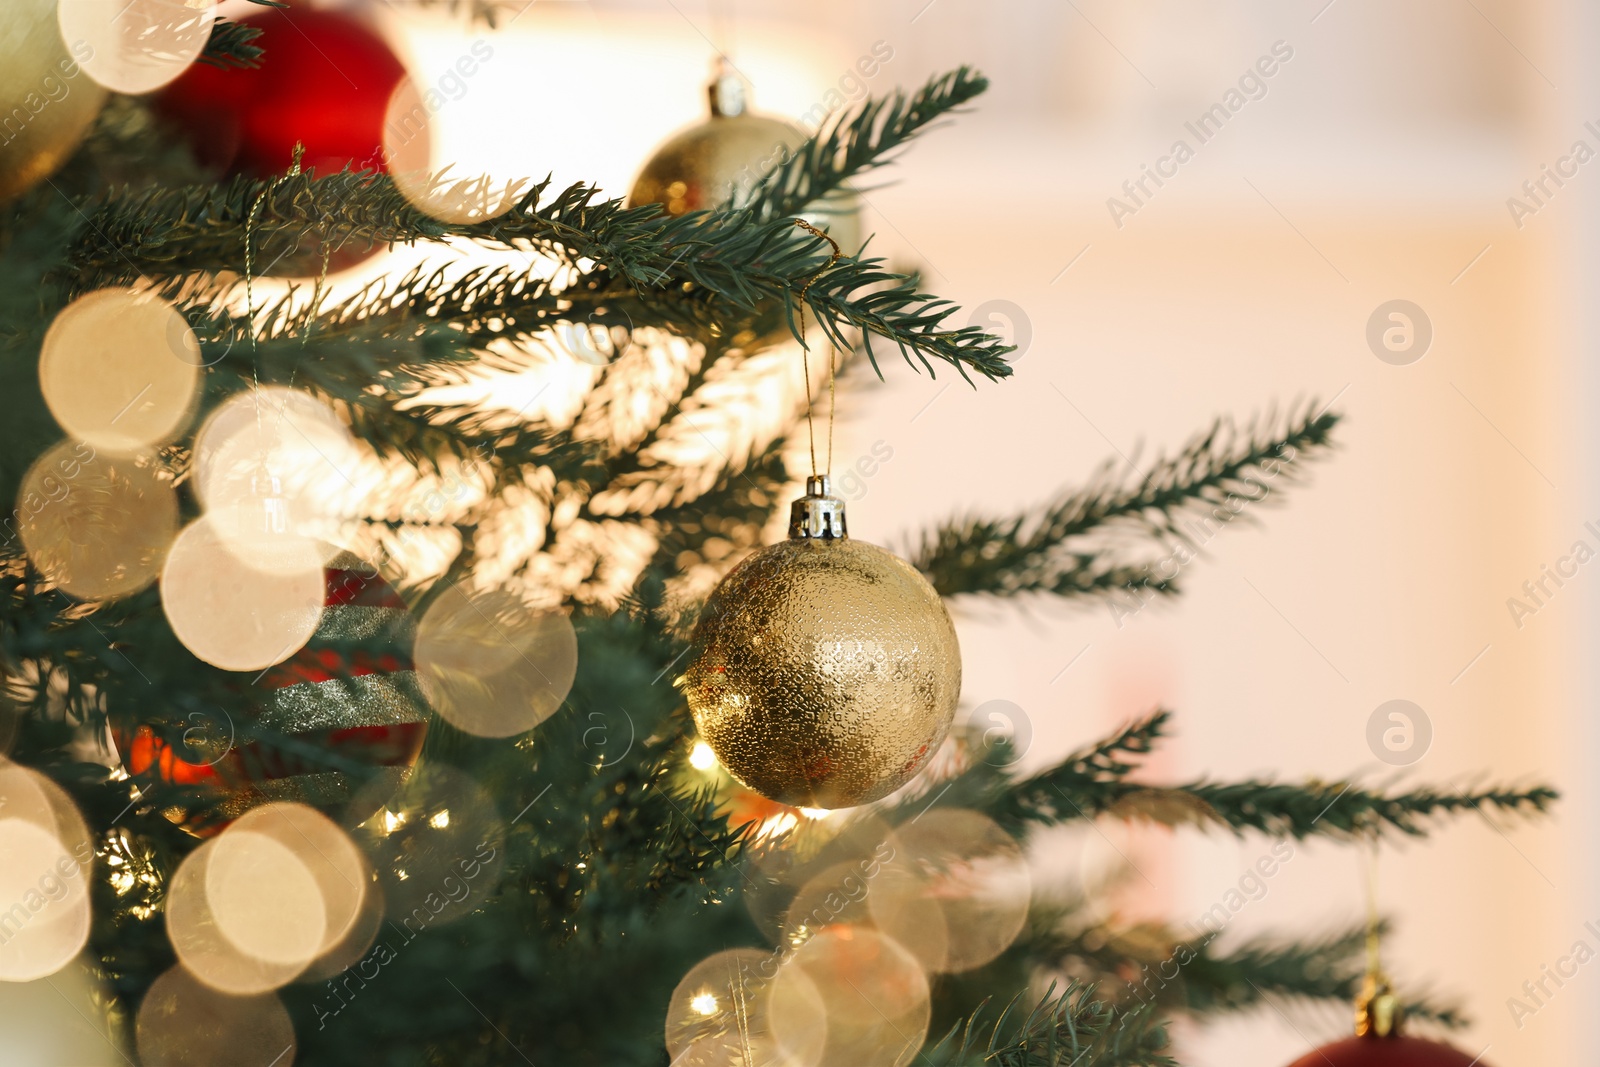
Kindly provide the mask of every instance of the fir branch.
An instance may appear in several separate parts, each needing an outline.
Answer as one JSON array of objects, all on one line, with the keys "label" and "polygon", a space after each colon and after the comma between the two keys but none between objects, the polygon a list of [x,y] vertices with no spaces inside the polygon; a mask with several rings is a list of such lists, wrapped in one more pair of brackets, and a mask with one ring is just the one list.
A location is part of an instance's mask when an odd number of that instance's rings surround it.
[{"label": "fir branch", "polygon": [[1264,779],[1219,784],[1203,780],[1178,786],[1148,786],[1088,771],[1070,760],[1001,790],[993,799],[991,814],[1003,822],[1057,823],[1109,814],[1173,825],[1210,825],[1300,839],[1312,836],[1347,838],[1378,828],[1424,837],[1438,819],[1470,812],[1527,815],[1544,813],[1560,795],[1544,785],[1521,790],[1500,786],[1471,792],[1427,786],[1399,794],[1370,790],[1350,782],[1294,785]]},{"label": "fir branch", "polygon": [[[459,238],[544,254],[580,276],[597,275],[615,299],[631,293],[652,320],[728,333],[768,308],[782,308],[792,327],[802,291],[826,339],[848,349],[847,331],[861,331],[876,369],[873,339],[890,343],[909,363],[934,373],[933,360],[949,362],[966,378],[971,371],[993,379],[1009,376],[1008,345],[976,325],[947,326],[956,305],[920,291],[912,278],[886,270],[879,259],[846,257],[828,267],[831,251],[823,240],[799,232],[788,218],[765,218],[749,207],[668,217],[655,205],[632,209],[583,184],[550,195],[549,181],[529,185],[507,212],[491,221],[463,225],[443,223],[416,210],[385,175],[349,170],[321,178],[311,173],[267,181],[236,180],[226,185],[117,190],[84,205],[85,221],[62,273],[78,290],[130,282],[141,276],[173,277],[233,270],[244,257],[246,222],[261,199],[252,231],[253,256],[268,264],[315,239],[327,248]],[[590,305],[582,305],[547,320],[589,322]],[[929,102],[921,118],[931,118],[937,107]]]},{"label": "fir branch", "polygon": [[1168,1041],[1164,1026],[1147,1006],[1124,1011],[1094,997],[1094,988],[1073,983],[1057,995],[1054,983],[1031,1009],[1024,1009],[1020,993],[996,1014],[986,1000],[962,1023],[958,1023],[939,1043],[925,1050],[918,1061],[942,1067],[1170,1067],[1177,1062],[1164,1054]]},{"label": "fir branch", "polygon": [[[1207,944],[1191,944],[1196,956],[1182,967],[1184,1009],[1206,1017],[1251,1009],[1270,997],[1329,1002],[1348,1006],[1359,991],[1365,974],[1364,952],[1366,928],[1356,927],[1309,941],[1286,941],[1276,937],[1257,937],[1228,952],[1212,953]],[[1458,1008],[1417,999],[1404,1005],[1406,1017],[1455,1029],[1468,1023]],[[1386,922],[1379,932],[1388,930]]]},{"label": "fir branch", "polygon": [[[1007,597],[1035,591],[1064,596],[1176,594],[1178,569],[1221,530],[1257,505],[1277,503],[1281,490],[1298,482],[1308,461],[1322,457],[1332,445],[1332,432],[1341,417],[1311,403],[1279,425],[1271,413],[1241,428],[1224,417],[1190,440],[1175,456],[1159,458],[1132,481],[1120,474],[1118,462],[1105,462],[1086,486],[1045,507],[1003,519],[978,517],[951,520],[924,536],[910,558],[944,596],[978,592]],[[1147,557],[1163,549],[1170,553],[1154,567]],[[1092,535],[1091,548],[1073,547]]]},{"label": "fir branch", "polygon": [[[258,26],[217,18],[213,24],[211,34],[204,49],[196,60],[220,69],[253,69],[259,67],[265,50],[255,43],[263,34],[263,29]],[[275,3],[270,6],[287,6]]]},{"label": "fir branch", "polygon": [[833,116],[810,138],[782,160],[753,190],[749,202],[759,217],[767,219],[793,216],[844,186],[851,179],[893,161],[898,149],[938,120],[955,112],[988,89],[988,81],[984,76],[965,66],[933,78],[913,94],[897,91],[891,96],[871,99]]}]

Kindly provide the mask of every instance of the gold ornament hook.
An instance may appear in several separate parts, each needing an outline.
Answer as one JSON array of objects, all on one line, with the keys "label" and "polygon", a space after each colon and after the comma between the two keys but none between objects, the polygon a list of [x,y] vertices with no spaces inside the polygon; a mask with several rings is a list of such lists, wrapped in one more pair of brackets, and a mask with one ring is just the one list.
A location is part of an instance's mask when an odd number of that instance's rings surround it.
[{"label": "gold ornament hook", "polygon": [[1393,993],[1388,979],[1382,970],[1380,952],[1380,920],[1378,906],[1378,831],[1374,825],[1367,834],[1363,854],[1366,877],[1366,905],[1367,919],[1366,942],[1367,969],[1361,990],[1356,999],[1354,1018],[1356,1035],[1364,1037],[1388,1037],[1398,1034],[1403,1016],[1401,1002]]}]

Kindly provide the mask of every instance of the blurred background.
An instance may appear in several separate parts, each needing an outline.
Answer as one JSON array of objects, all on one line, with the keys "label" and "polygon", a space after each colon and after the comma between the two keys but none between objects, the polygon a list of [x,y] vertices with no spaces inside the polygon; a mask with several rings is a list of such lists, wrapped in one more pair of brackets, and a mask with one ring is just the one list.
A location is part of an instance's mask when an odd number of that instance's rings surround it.
[{"label": "blurred background", "polygon": [[[802,5],[730,0],[543,0],[504,11],[495,30],[394,1],[382,25],[417,80],[446,97],[433,119],[436,154],[468,173],[594,181],[620,197],[655,144],[705,113],[704,82],[720,53],[752,84],[754,108],[814,125],[827,110],[967,62],[994,83],[971,114],[920,141],[862,197],[873,248],[1020,345],[1014,380],[975,386],[886,362],[884,383],[861,383],[841,413],[839,468],[873,456],[848,493],[857,534],[893,546],[952,511],[1003,512],[1044,501],[1106,461],[1136,468],[1226,413],[1242,420],[1307,401],[1343,412],[1342,451],[1307,482],[1219,534],[1183,572],[1187,596],[1138,611],[955,607],[965,659],[965,707],[1007,700],[1030,764],[1044,762],[1159,704],[1177,711],[1177,736],[1154,765],[1160,776],[1343,778],[1390,785],[1548,779],[1566,794],[1553,820],[1511,827],[1469,817],[1381,856],[1380,904],[1396,921],[1386,960],[1401,986],[1459,1002],[1474,1021],[1456,1043],[1494,1065],[1579,1063],[1600,1038],[1600,965],[1545,978],[1580,940],[1600,949],[1595,838],[1600,811],[1591,770],[1596,673],[1587,654],[1600,593],[1600,504],[1595,492],[1594,349],[1600,88],[1586,44],[1600,38],[1600,12],[1580,3],[1479,0],[1228,2],[1129,0],[825,0]],[[1101,905],[1123,918],[1160,915],[1200,922],[1272,842],[1103,825],[1054,836],[1035,859],[1048,878],[1071,881],[1124,860],[1138,873]],[[1302,844],[1226,926],[1230,942],[1277,929],[1305,936],[1360,920],[1363,871],[1358,849]],[[1349,1028],[1348,1017],[1284,1005],[1178,1034],[1185,1064],[1281,1064]],[[493,51],[467,78],[452,69],[482,41]],[[352,272],[345,285],[396,266],[382,258]]]}]

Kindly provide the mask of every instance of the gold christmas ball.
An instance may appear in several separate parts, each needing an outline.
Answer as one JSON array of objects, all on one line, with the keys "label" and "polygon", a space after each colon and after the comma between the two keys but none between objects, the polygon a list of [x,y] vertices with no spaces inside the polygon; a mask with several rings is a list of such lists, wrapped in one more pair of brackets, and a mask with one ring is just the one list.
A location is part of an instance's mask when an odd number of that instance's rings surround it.
[{"label": "gold christmas ball", "polygon": [[[806,132],[785,120],[747,112],[743,84],[732,72],[723,72],[709,87],[710,117],[674,135],[650,157],[635,180],[627,200],[630,206],[658,203],[672,216],[746,202],[762,177],[808,139]],[[846,255],[855,254],[861,247],[859,204],[854,194],[836,193],[812,205],[801,217],[829,233]],[[749,338],[735,338],[735,344],[758,349],[779,341],[788,331],[781,307],[752,325]]]},{"label": "gold christmas ball", "polygon": [[694,660],[679,680],[702,738],[732,775],[753,790],[787,805],[817,808],[849,807],[882,798],[913,778],[942,743],[951,724],[960,690],[961,666],[956,632],[944,604],[929,583],[909,564],[875,545],[848,538],[843,531],[843,502],[828,495],[826,478],[815,478],[794,508],[789,540],[755,553],[732,571],[712,594],[694,633]]},{"label": "gold christmas ball", "polygon": [[[64,42],[58,25],[57,0],[8,0],[0,10],[0,200],[13,198],[55,171],[75,149],[102,107],[107,93],[82,70],[76,57]],[[77,49],[88,49],[87,43],[77,42]]]}]

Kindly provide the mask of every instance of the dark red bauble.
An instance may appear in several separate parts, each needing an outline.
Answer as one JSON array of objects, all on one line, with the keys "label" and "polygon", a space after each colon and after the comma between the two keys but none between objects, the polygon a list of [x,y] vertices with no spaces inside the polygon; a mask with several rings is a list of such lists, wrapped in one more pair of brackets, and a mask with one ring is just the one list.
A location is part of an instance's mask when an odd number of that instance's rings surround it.
[{"label": "dark red bauble", "polygon": [[296,6],[288,9],[262,8],[241,20],[264,30],[259,43],[266,53],[257,69],[222,69],[195,63],[159,95],[157,107],[190,131],[190,139],[202,160],[229,174],[263,177],[283,174],[290,167],[296,142],[305,145],[303,164],[325,174],[350,166],[383,170],[382,128],[389,99],[407,72],[383,38],[350,17]]},{"label": "dark red bauble", "polygon": [[[346,168],[384,171],[383,126],[390,97],[407,73],[382,37],[350,17],[296,6],[286,9],[261,8],[241,20],[264,29],[258,41],[266,53],[257,69],[222,69],[195,63],[158,96],[157,108],[184,129],[199,161],[225,174],[261,178],[286,174],[297,143],[304,146],[302,165],[324,175]],[[284,276],[311,276],[322,270],[323,258],[316,234],[307,234],[296,249],[269,255],[258,267],[262,273]],[[340,244],[328,256],[328,270],[346,269],[370,257],[379,247],[362,242]]]},{"label": "dark red bauble", "polygon": [[[196,718],[178,750],[147,726],[117,732],[116,741],[128,774],[216,791],[223,819],[235,818],[259,804],[277,800],[299,801],[353,824],[368,816],[397,789],[420,753],[429,709],[412,661],[414,623],[403,600],[375,569],[350,552],[339,552],[325,567],[325,611],[314,635],[298,653],[256,678],[243,711]],[[233,714],[247,714],[257,722],[288,735],[288,745],[270,746],[251,741]],[[215,833],[224,823],[199,824],[194,813],[173,809],[167,817],[199,835]],[[356,800],[371,810],[354,810]]]},{"label": "dark red bauble", "polygon": [[1446,1044],[1410,1036],[1360,1037],[1355,1036],[1313,1050],[1292,1063],[1289,1067],[1489,1067],[1480,1059],[1476,1059]]}]

